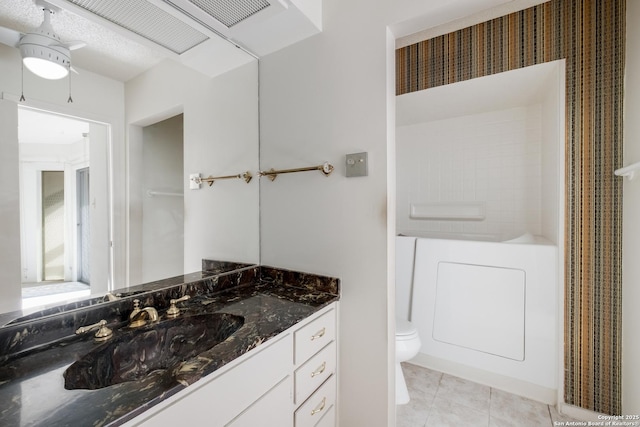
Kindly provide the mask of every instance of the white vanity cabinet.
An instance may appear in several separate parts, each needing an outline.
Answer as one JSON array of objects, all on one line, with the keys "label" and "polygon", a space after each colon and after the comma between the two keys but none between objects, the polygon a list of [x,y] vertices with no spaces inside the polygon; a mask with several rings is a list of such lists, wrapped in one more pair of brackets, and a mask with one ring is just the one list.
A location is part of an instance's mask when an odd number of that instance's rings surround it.
[{"label": "white vanity cabinet", "polygon": [[288,427],[292,426],[292,421],[289,409],[291,404],[291,393],[292,385],[290,376],[288,376],[243,412],[230,422],[227,426],[232,427],[252,427],[268,425]]},{"label": "white vanity cabinet", "polygon": [[320,425],[333,427],[335,423],[336,383],[336,310],[330,310],[299,328],[294,334],[294,358],[295,362],[294,381],[295,390],[294,401],[296,409],[294,415],[294,427],[314,427]]},{"label": "white vanity cabinet", "polygon": [[336,412],[336,321],[337,303],[333,303],[327,307],[215,372],[188,387],[125,424],[125,426],[156,427],[166,425],[201,425],[227,427],[334,427]]}]

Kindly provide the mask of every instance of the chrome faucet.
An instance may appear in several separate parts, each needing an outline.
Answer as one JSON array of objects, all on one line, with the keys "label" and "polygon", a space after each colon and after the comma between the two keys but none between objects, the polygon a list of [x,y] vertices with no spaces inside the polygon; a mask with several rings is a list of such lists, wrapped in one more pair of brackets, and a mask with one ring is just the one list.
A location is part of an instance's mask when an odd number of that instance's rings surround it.
[{"label": "chrome faucet", "polygon": [[140,302],[137,298],[133,301],[134,305],[134,308],[129,317],[130,324],[128,325],[132,328],[135,328],[143,326],[149,322],[154,322],[158,321],[159,317],[157,311],[154,307],[148,307],[140,308]]}]

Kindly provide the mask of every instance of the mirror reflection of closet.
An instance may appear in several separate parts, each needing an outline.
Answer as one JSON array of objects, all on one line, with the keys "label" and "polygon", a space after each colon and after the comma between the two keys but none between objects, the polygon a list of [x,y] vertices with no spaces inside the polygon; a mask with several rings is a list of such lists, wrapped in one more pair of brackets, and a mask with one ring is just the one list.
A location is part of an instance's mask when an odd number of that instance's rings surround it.
[{"label": "mirror reflection of closet", "polygon": [[129,248],[131,259],[129,277],[130,283],[144,283],[184,274],[184,239],[183,128],[183,113],[142,128],[142,139],[138,141],[130,141],[129,177],[130,183],[130,217]]},{"label": "mirror reflection of closet", "polygon": [[95,209],[109,206],[109,170],[108,129],[105,125],[33,109],[20,107],[18,111],[18,125],[20,186],[21,272],[23,307],[27,308],[70,298],[87,296],[92,292],[106,291],[110,278],[109,235],[110,209]]}]

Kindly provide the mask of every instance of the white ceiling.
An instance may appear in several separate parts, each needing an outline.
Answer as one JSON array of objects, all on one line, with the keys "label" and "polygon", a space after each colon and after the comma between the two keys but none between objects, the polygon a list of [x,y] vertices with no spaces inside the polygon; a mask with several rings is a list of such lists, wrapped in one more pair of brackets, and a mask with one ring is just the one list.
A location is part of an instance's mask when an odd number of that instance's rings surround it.
[{"label": "white ceiling", "polygon": [[[285,0],[266,0],[270,5],[228,28],[188,0],[172,0],[170,5],[160,0],[95,0],[89,5],[68,0],[43,0],[61,10],[51,16],[51,26],[63,42],[84,41],[86,46],[71,53],[71,61],[74,68],[93,72],[125,83],[168,57],[206,75],[213,77],[255,60],[256,57],[265,55],[320,32],[320,8],[298,8],[296,3]],[[0,26],[23,33],[37,29],[43,20],[43,11],[31,0],[0,0]],[[174,50],[170,45],[175,41],[180,41],[190,26],[191,31],[204,37],[203,41],[190,46],[187,50]],[[243,3],[239,1],[217,0],[228,11],[242,8]],[[162,34],[167,45],[161,41],[153,42],[153,35]],[[305,0],[317,5],[323,0]],[[144,12],[156,14],[151,17]]]},{"label": "white ceiling", "polygon": [[[80,40],[86,42],[86,46],[72,52],[72,64],[77,68],[87,70],[116,80],[125,82],[151,68],[163,60],[172,56],[160,48],[154,48],[150,43],[141,43],[119,31],[115,31],[68,10],[63,9],[51,17],[52,27],[63,42]],[[239,64],[253,58],[220,37],[213,36],[209,41],[201,44],[183,56],[183,61],[198,69],[208,70],[213,75],[225,71],[224,62]],[[44,117],[32,112],[22,115],[21,142],[37,141],[41,142],[46,138],[57,138],[69,143],[78,141],[85,123],[69,120],[61,121],[59,116]],[[512,7],[519,3],[541,2],[545,0],[429,0],[429,6],[434,12],[431,21],[419,21],[421,25],[437,25],[449,20],[501,4],[508,4]],[[43,12],[35,5],[33,0],[0,0],[0,26],[9,28],[24,33],[36,28],[43,22]],[[252,35],[253,39],[264,39],[266,35],[275,34],[273,27],[260,27],[258,22],[255,28],[260,28],[261,34]],[[47,129],[46,135],[32,135],[37,129]],[[55,5],[64,6],[64,0],[47,0]],[[296,41],[296,36],[291,40],[279,42],[281,47]],[[283,21],[274,20],[272,24],[281,29]],[[307,30],[308,34],[299,36],[297,40],[312,33]],[[268,53],[269,49],[265,48],[263,52]],[[398,26],[397,33],[402,33]],[[292,6],[289,11],[296,10]]]},{"label": "white ceiling", "polygon": [[[72,52],[72,63],[76,68],[83,69],[121,81],[126,82],[167,58],[177,58],[159,47],[121,31],[112,24],[102,25],[104,21],[94,15],[89,18],[87,12],[62,0],[46,0],[63,9],[51,17],[51,24],[63,42],[79,40],[86,42],[87,46]],[[255,53],[261,56],[314,33],[313,28],[308,28],[287,40],[276,40],[286,28],[300,27],[300,20],[291,0],[282,0],[291,5],[279,18],[266,23],[258,19],[231,34],[234,40],[238,40]],[[432,27],[483,10],[506,4],[514,5],[519,3],[526,7],[531,3],[539,3],[546,0],[429,0],[428,16],[414,18],[403,25],[394,25],[394,32],[401,36],[417,29]],[[208,70],[219,67],[221,72],[227,71],[221,63],[226,62],[240,64],[248,59],[236,57],[241,53],[243,57],[248,55],[227,41],[209,32],[210,39],[181,59],[188,65],[196,64],[194,68]],[[23,33],[36,28],[42,23],[43,12],[34,4],[34,0],[0,0],[0,25]],[[406,0],[414,2],[424,0]]]},{"label": "white ceiling", "polygon": [[[99,24],[100,19],[94,16],[90,19],[76,7],[76,12],[70,12],[75,6],[60,0],[47,0],[63,9],[51,17],[52,26],[63,42],[79,40],[86,42],[87,46],[72,52],[72,62],[75,67],[86,70],[125,82],[147,70],[166,58],[170,57],[177,58],[161,48],[145,42],[111,27]],[[396,35],[403,36],[419,27],[424,29],[503,4],[527,6],[531,3],[538,3],[546,0],[428,0],[429,16],[412,18],[403,25],[392,26]],[[266,40],[282,38],[282,31],[297,19],[290,0],[281,0],[290,4],[288,10],[279,19],[273,19],[266,24],[255,20],[244,28],[231,35],[236,40],[243,40],[244,45],[257,54],[262,55],[313,34],[313,30],[306,29],[304,33],[294,36],[289,40],[272,40],[269,48],[260,46]],[[229,69],[219,63],[229,62],[240,65],[248,59],[236,57],[241,53],[245,56],[249,56],[222,38],[208,33],[211,38],[182,58],[184,64],[213,73],[212,68],[219,68],[221,73]],[[0,0],[0,25],[23,33],[36,28],[42,23],[43,12],[35,5],[33,0]],[[425,0],[405,0],[415,2]]]},{"label": "white ceiling", "polygon": [[71,144],[83,140],[85,134],[89,134],[89,123],[87,122],[63,116],[39,111],[26,108],[19,108],[19,114],[18,135],[19,143],[24,144]]},{"label": "white ceiling", "polygon": [[[81,40],[87,43],[86,47],[72,52],[72,62],[75,67],[84,69],[121,81],[127,81],[132,78],[155,65],[164,59],[164,55],[118,34],[89,20],[64,10],[52,16],[51,22],[54,29],[63,41]],[[36,28],[43,22],[43,12],[34,4],[33,0],[1,0],[0,5],[0,25],[23,33]]]}]

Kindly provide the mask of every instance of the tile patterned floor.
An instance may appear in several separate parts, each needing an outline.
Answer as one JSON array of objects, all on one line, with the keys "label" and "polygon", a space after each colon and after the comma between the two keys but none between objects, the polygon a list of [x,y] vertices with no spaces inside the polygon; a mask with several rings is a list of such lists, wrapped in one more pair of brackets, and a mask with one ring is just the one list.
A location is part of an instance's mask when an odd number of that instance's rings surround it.
[{"label": "tile patterned floor", "polygon": [[411,400],[407,405],[398,405],[397,410],[397,427],[452,427],[456,426],[473,427],[547,427],[563,425],[568,421],[578,421],[559,414],[554,407],[486,386],[407,363],[402,364]]}]

